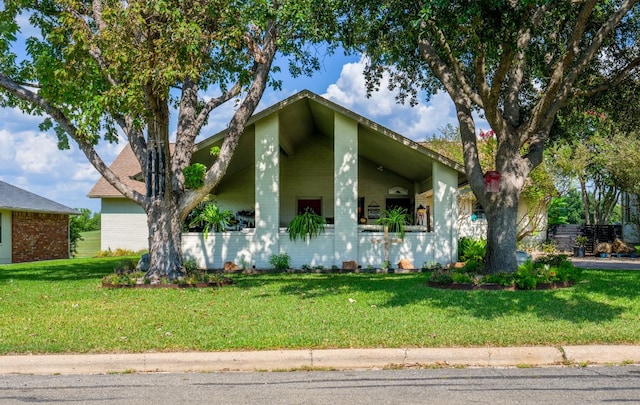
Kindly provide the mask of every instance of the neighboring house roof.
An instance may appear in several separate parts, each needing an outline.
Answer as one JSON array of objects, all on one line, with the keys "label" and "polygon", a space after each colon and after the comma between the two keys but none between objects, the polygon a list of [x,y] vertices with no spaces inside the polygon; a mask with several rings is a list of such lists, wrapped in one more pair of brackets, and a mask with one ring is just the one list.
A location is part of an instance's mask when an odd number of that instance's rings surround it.
[{"label": "neighboring house roof", "polygon": [[0,181],[0,209],[4,209],[14,211],[22,211],[48,213],[75,215],[80,213],[73,209],[43,197],[4,182]]},{"label": "neighboring house roof", "polygon": [[[141,167],[130,145],[128,143],[120,154],[116,158],[110,167],[113,172],[121,178],[124,183],[134,190],[142,194],[146,194],[146,187],[144,182],[135,179],[141,172]],[[109,183],[103,176],[98,181],[90,191],[87,197],[94,198],[123,198],[122,194]]]}]

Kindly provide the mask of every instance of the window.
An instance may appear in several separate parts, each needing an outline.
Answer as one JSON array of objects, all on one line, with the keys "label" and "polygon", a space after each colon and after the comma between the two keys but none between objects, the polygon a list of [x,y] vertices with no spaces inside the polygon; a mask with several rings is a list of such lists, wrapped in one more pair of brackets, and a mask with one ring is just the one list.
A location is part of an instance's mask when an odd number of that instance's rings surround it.
[{"label": "window", "polygon": [[2,226],[3,223],[2,218],[2,214],[0,211],[0,244],[2,244],[2,235],[3,237]]},{"label": "window", "polygon": [[476,220],[480,219],[482,220],[486,219],[485,213],[484,209],[480,203],[476,202],[473,212],[472,216],[472,220]]},{"label": "window", "polygon": [[301,214],[308,211],[312,212],[318,215],[322,216],[322,200],[319,198],[309,198],[305,199],[297,199],[297,214]]}]

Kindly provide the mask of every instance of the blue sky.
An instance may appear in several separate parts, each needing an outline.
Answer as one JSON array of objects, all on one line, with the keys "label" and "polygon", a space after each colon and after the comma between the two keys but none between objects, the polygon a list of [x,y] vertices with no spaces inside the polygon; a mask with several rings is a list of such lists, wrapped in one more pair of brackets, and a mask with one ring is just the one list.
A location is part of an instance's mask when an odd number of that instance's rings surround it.
[{"label": "blue sky", "polygon": [[[41,132],[37,127],[43,118],[26,115],[16,109],[0,109],[0,180],[50,199],[73,208],[87,208],[94,212],[100,211],[99,200],[85,197],[100,176],[74,144],[71,144],[71,150],[57,150],[57,138],[53,132]],[[419,141],[429,137],[448,124],[457,125],[454,108],[448,95],[439,94],[431,98],[429,104],[423,100],[415,107],[395,103],[395,93],[389,92],[383,84],[380,91],[367,98],[363,70],[364,64],[359,56],[344,56],[339,54],[323,59],[323,68],[311,77],[292,78],[282,73],[283,85],[281,91],[267,90],[258,109],[263,109],[300,91],[306,89],[323,96],[409,138]],[[233,106],[232,102],[214,112],[199,139],[207,137],[226,127]],[[124,139],[117,144],[101,143],[97,148],[98,152],[109,165],[125,145]]]}]

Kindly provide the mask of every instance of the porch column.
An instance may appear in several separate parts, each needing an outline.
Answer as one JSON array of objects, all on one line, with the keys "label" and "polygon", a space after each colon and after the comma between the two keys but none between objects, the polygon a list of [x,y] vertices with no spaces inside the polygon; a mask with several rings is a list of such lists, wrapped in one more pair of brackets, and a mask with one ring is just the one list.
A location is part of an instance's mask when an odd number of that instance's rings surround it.
[{"label": "porch column", "polygon": [[256,268],[270,268],[269,259],[271,255],[279,253],[279,220],[280,200],[279,167],[279,119],[276,113],[256,122],[255,127],[255,237],[252,251]]},{"label": "porch column", "polygon": [[457,205],[458,173],[453,169],[445,166],[438,162],[433,162],[433,224],[435,236],[435,244],[434,248],[435,260],[439,263],[446,265],[457,261],[457,249],[458,237],[457,224],[458,210]]},{"label": "porch column", "polygon": [[334,205],[335,230],[334,249],[334,261],[336,266],[341,266],[343,261],[357,260],[358,254],[357,249],[358,243],[357,224],[358,226],[357,209],[358,185],[358,122],[335,112],[334,117],[334,194],[335,198]]}]

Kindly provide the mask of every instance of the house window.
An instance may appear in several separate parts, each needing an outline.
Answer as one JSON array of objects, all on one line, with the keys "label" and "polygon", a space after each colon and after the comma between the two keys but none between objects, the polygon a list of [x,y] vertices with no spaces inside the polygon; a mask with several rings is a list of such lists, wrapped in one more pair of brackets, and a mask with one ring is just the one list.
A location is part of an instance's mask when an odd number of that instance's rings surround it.
[{"label": "house window", "polygon": [[306,199],[297,199],[297,214],[301,214],[308,211],[316,214],[322,216],[322,200],[319,198],[310,198]]},{"label": "house window", "polygon": [[2,229],[2,213],[0,213],[0,244],[2,244],[2,238],[3,234]]}]

